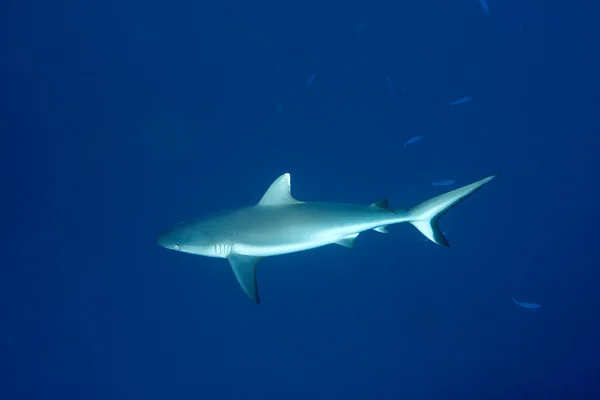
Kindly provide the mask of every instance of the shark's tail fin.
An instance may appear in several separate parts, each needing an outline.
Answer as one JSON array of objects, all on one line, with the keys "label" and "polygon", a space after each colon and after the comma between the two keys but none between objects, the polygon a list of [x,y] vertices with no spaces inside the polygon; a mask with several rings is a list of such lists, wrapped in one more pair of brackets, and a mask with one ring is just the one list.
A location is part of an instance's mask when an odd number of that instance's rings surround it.
[{"label": "shark's tail fin", "polygon": [[462,200],[469,196],[497,176],[493,175],[484,179],[443,194],[423,202],[408,210],[409,214],[409,222],[414,226],[425,236],[432,241],[445,247],[449,247],[449,243],[439,228],[437,223],[438,219]]}]

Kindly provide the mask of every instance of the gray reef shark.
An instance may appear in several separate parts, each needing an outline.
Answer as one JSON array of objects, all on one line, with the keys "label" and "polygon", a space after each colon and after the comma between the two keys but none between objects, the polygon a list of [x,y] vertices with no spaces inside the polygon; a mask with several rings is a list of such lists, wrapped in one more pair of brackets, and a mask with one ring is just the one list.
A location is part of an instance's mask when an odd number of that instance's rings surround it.
[{"label": "gray reef shark", "polygon": [[380,200],[369,205],[317,202],[304,202],[296,200],[291,194],[290,174],[285,173],[274,181],[257,204],[214,214],[198,219],[179,223],[159,236],[158,243],[165,248],[191,254],[228,259],[236,278],[247,295],[256,303],[260,303],[256,277],[256,267],[261,258],[307,250],[335,243],[352,249],[356,237],[363,231],[372,230],[382,233],[388,233],[387,226],[405,222],[412,224],[428,239],[442,246],[450,246],[437,224],[438,219],[458,203],[495,178],[494,175],[430,199],[406,210],[397,210],[389,207],[387,199]]}]

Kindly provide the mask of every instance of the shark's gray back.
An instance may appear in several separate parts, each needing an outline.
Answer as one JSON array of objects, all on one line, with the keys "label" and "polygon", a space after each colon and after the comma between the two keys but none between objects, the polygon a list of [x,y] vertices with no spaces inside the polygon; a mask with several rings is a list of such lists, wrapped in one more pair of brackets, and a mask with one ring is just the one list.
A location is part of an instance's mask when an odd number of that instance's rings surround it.
[{"label": "shark's gray back", "polygon": [[204,238],[209,237],[216,242],[233,243],[242,243],[250,245],[258,245],[292,242],[306,239],[320,232],[327,231],[333,228],[342,230],[350,225],[367,224],[380,220],[390,213],[385,210],[375,209],[368,206],[352,204],[315,202],[276,206],[251,206],[211,215],[192,222],[189,228],[196,231]]}]

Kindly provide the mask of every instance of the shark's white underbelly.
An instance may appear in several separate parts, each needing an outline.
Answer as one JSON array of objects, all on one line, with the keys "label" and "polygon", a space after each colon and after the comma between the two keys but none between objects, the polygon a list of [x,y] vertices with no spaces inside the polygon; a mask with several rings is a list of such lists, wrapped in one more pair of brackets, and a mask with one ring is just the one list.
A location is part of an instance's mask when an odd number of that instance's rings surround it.
[{"label": "shark's white underbelly", "polygon": [[348,235],[356,234],[368,229],[373,229],[373,223],[366,223],[350,226],[338,227],[321,231],[300,233],[288,236],[284,235],[280,236],[273,234],[273,240],[250,241],[243,243],[235,243],[232,248],[232,252],[240,254],[264,257],[285,254],[307,250],[335,243]]},{"label": "shark's white underbelly", "polygon": [[235,244],[232,249],[235,253],[262,257],[279,255],[302,251],[312,249],[333,243],[338,239],[332,240],[308,241],[299,243],[295,243],[263,245]]}]

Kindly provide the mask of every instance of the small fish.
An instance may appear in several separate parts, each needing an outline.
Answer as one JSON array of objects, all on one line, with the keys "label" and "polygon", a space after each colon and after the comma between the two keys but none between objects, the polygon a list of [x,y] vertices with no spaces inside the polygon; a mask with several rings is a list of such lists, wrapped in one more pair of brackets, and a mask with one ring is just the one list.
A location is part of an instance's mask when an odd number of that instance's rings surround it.
[{"label": "small fish", "polygon": [[275,106],[277,111],[280,113],[282,113],[283,109],[283,105],[281,103],[277,102]]},{"label": "small fish", "polygon": [[480,4],[482,10],[484,14],[489,14],[490,10],[489,11],[489,7],[486,1],[484,0],[478,0],[478,1]]},{"label": "small fish", "polygon": [[450,103],[450,105],[456,105],[465,103],[469,102],[472,98],[472,96],[466,96],[468,97],[463,97]]},{"label": "small fish", "polygon": [[422,140],[423,138],[424,140],[424,136],[415,136],[407,141],[404,145],[405,149],[406,148],[408,144],[409,145]]},{"label": "small fish", "polygon": [[388,75],[386,76],[386,80],[389,90],[392,91],[393,91],[393,85],[391,77]]},{"label": "small fish", "polygon": [[512,297],[513,302],[520,306],[524,308],[530,309],[534,311],[539,308],[541,307],[541,305],[536,303],[521,302]]},{"label": "small fish", "polygon": [[308,79],[306,83],[306,86],[310,86],[314,80],[316,76],[316,73],[313,73]]},{"label": "small fish", "polygon": [[519,33],[522,33],[523,31],[523,27],[525,23],[526,19],[527,18],[523,15],[521,15],[519,19]]},{"label": "small fish", "polygon": [[363,23],[359,23],[356,27],[355,34],[356,37],[360,37],[362,33],[364,28],[364,24]]},{"label": "small fish", "polygon": [[432,185],[435,186],[446,186],[455,184],[457,182],[454,180],[441,180],[443,181],[433,182],[432,181]]}]

